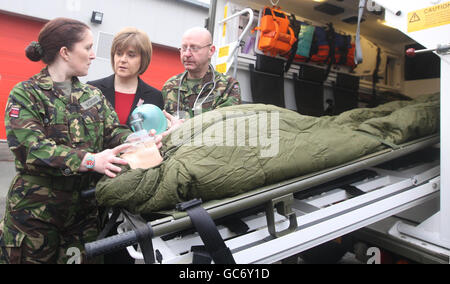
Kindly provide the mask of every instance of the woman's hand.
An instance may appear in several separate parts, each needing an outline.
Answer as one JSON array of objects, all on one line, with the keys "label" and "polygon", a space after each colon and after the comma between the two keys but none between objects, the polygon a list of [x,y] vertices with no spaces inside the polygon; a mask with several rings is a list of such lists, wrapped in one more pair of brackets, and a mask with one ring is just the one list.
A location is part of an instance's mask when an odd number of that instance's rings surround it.
[{"label": "woman's hand", "polygon": [[[107,175],[107,176],[112,178],[116,176],[116,173],[119,173],[122,169],[114,164],[123,165],[129,164],[123,159],[116,156],[133,145],[127,143],[118,146],[112,149],[107,149],[99,153],[93,154],[95,161],[94,167],[92,169],[97,172],[103,174]],[[84,172],[89,170],[85,167],[87,156],[86,154],[82,162],[82,166],[80,166],[80,171]]]},{"label": "woman's hand", "polygon": [[162,136],[165,136],[169,134],[174,130],[180,126],[185,120],[184,119],[180,119],[171,115],[164,110],[163,111],[163,112],[169,123],[169,129],[162,133]]}]

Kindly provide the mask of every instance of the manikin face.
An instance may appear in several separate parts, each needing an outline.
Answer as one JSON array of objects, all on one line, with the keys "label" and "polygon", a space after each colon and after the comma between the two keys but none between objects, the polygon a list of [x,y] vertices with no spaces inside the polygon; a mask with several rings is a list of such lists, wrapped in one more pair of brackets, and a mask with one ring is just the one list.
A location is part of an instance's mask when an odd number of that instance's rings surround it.
[{"label": "manikin face", "polygon": [[123,78],[136,77],[140,74],[138,74],[140,68],[141,62],[141,56],[139,52],[133,46],[129,46],[124,50],[117,50],[114,56],[114,70],[116,75]]},{"label": "manikin face", "polygon": [[82,40],[78,42],[73,45],[72,50],[67,50],[68,58],[68,63],[72,73],[72,76],[84,76],[88,74],[88,70],[93,59],[95,59],[95,54],[93,50],[93,37],[92,32],[87,28]]}]

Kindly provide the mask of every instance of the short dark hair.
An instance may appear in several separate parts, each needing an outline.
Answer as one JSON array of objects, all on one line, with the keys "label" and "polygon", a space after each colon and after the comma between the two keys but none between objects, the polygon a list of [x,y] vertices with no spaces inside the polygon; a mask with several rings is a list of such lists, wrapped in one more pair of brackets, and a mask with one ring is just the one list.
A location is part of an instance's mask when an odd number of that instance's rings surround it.
[{"label": "short dark hair", "polygon": [[44,63],[49,64],[53,63],[60,49],[65,46],[71,51],[74,44],[82,40],[85,32],[90,29],[88,25],[75,19],[65,18],[59,17],[61,18],[56,18],[48,22],[41,30],[38,37],[38,43],[33,42],[28,45],[25,51],[28,58],[33,61],[37,61],[42,60]]}]

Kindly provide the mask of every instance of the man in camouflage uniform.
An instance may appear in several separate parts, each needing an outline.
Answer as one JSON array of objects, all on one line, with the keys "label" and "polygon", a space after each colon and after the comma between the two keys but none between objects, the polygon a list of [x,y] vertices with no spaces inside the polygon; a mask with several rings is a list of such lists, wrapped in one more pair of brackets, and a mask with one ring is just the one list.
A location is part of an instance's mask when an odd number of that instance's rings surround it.
[{"label": "man in camouflage uniform", "polygon": [[119,125],[118,118],[112,107],[98,89],[82,83],[75,77],[72,78],[72,89],[69,96],[55,86],[46,67],[38,74],[26,81],[16,85],[11,92],[6,106],[5,121],[9,147],[16,157],[15,164],[18,174],[14,179],[9,190],[4,220],[0,224],[0,263],[89,263],[84,254],[84,244],[95,240],[98,233],[98,218],[95,198],[82,199],[80,195],[81,191],[95,186],[100,174],[90,171],[80,173],[80,166],[86,153],[97,153],[121,144],[131,132],[125,125]]},{"label": "man in camouflage uniform", "polygon": [[210,60],[215,51],[215,47],[212,43],[212,37],[208,30],[201,28],[193,28],[185,32],[182,39],[182,45],[180,49],[180,58],[186,70],[185,72],[172,77],[165,84],[162,89],[162,93],[165,101],[165,110],[170,113],[181,118],[187,118],[192,117],[200,113],[221,107],[229,106],[241,103],[241,99],[239,83],[231,77],[215,71],[210,65]]}]

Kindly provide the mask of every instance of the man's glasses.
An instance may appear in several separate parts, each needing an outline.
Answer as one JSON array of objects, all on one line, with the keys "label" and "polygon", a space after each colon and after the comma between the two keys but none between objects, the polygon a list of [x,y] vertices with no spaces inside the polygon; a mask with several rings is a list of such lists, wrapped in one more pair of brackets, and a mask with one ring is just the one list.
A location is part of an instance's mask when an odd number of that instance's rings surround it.
[{"label": "man's glasses", "polygon": [[204,46],[199,47],[201,46],[192,46],[186,47],[188,46],[183,46],[180,48],[179,49],[180,53],[183,53],[188,51],[188,50],[192,52],[190,53],[195,53],[199,51],[199,50],[204,48],[207,47],[211,46],[213,44],[208,44]]}]

